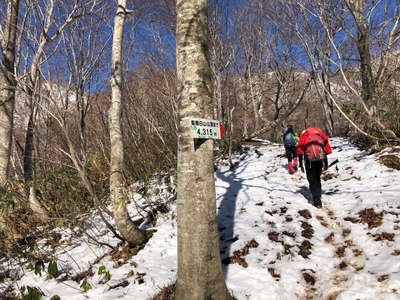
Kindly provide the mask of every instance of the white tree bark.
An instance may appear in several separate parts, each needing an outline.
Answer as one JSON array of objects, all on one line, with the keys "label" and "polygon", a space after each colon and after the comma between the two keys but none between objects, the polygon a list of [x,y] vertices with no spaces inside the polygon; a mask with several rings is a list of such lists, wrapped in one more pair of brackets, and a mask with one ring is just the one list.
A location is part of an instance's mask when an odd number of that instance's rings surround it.
[{"label": "white tree bark", "polygon": [[226,287],[222,270],[219,251],[219,241],[216,220],[216,197],[213,166],[213,140],[208,140],[196,144],[190,134],[190,118],[195,117],[211,119],[213,115],[213,105],[211,86],[211,73],[207,57],[208,38],[207,27],[208,23],[207,6],[207,0],[180,0],[176,2],[177,13],[176,44],[179,112],[178,167],[177,199],[178,203],[177,213],[178,229],[178,277],[176,287],[176,299],[180,300],[231,299]]},{"label": "white tree bark", "polygon": [[3,34],[1,38],[1,47],[2,53],[0,79],[0,185],[4,185],[8,179],[12,140],[13,120],[14,111],[16,82],[15,77],[15,58],[16,36],[18,22],[19,0],[7,0],[7,19],[2,30]]},{"label": "white tree bark", "polygon": [[112,73],[111,82],[112,94],[111,105],[109,113],[109,121],[111,148],[111,163],[110,186],[114,217],[117,227],[121,234],[132,247],[142,243],[146,240],[146,235],[136,227],[130,218],[126,207],[128,199],[125,193],[123,178],[123,167],[124,153],[121,129],[122,101],[123,101],[121,83],[122,85],[122,50],[123,34],[126,11],[126,0],[118,0],[118,6],[114,22],[114,26],[112,50]]},{"label": "white tree bark", "polygon": [[36,196],[36,191],[34,187],[32,185],[29,190],[29,199],[28,199],[30,207],[37,217],[39,217],[42,222],[44,223],[48,222],[49,218],[47,213],[44,209],[40,202],[38,200]]}]

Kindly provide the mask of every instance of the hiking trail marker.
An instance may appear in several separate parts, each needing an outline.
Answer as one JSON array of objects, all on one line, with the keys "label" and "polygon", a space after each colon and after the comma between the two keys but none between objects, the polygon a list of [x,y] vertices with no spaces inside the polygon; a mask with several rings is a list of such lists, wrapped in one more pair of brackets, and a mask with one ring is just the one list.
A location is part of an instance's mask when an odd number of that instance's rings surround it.
[{"label": "hiking trail marker", "polygon": [[223,137],[224,133],[224,129],[221,122],[217,120],[199,119],[190,119],[191,132],[191,136],[194,138],[199,139],[220,139]]}]

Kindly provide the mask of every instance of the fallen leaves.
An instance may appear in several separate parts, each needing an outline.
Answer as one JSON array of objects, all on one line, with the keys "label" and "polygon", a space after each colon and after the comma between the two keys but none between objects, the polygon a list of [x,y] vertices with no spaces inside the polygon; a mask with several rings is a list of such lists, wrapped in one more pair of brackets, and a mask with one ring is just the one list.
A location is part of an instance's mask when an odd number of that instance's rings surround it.
[{"label": "fallen leaves", "polygon": [[236,263],[240,265],[245,268],[249,267],[244,257],[249,254],[249,249],[252,248],[257,248],[259,245],[259,243],[253,239],[251,241],[247,242],[245,246],[242,249],[234,251],[233,256],[223,259],[222,262],[224,264],[231,264]]},{"label": "fallen leaves", "polygon": [[360,218],[361,223],[366,224],[368,224],[368,228],[370,229],[378,227],[382,225],[383,218],[382,213],[376,213],[373,208],[367,208],[365,209],[360,211],[358,214]]},{"label": "fallen leaves", "polygon": [[298,246],[299,250],[298,254],[302,256],[304,258],[308,258],[309,256],[312,252],[312,243],[310,241],[306,240],[305,241],[304,240],[300,246]]},{"label": "fallen leaves", "polygon": [[301,222],[301,227],[303,228],[302,232],[302,236],[308,239],[310,239],[312,238],[314,234],[314,230],[311,225],[306,222]]},{"label": "fallen leaves", "polygon": [[382,232],[383,233],[375,234],[371,235],[375,238],[375,241],[384,241],[382,240],[394,241],[394,237],[395,235],[394,233]]},{"label": "fallen leaves", "polygon": [[312,216],[309,210],[306,209],[302,210],[298,211],[298,212],[302,217],[306,219],[310,219]]},{"label": "fallen leaves", "polygon": [[309,284],[313,286],[314,286],[316,281],[314,277],[315,276],[313,276],[310,274],[306,272],[305,272],[301,274],[303,275],[303,277],[307,284]]},{"label": "fallen leaves", "polygon": [[394,155],[384,155],[379,158],[379,162],[389,168],[400,170],[400,159],[398,156]]}]

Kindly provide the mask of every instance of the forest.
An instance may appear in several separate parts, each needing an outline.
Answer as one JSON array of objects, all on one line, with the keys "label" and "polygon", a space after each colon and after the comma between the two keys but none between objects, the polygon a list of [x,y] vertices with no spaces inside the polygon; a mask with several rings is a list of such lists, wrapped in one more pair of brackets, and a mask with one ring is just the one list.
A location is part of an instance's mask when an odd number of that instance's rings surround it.
[{"label": "forest", "polygon": [[[399,299],[400,287],[400,203],[400,117],[400,1],[394,0],[0,0],[0,299],[170,299],[187,300],[274,299],[278,300],[311,299],[342,300]],[[322,173],[322,207],[314,207],[304,171],[288,174],[282,129],[290,123],[298,135],[310,127],[319,127],[329,138],[333,149],[328,162],[338,162]],[[213,127],[224,127],[218,138],[194,138],[190,128],[198,118]]]}]

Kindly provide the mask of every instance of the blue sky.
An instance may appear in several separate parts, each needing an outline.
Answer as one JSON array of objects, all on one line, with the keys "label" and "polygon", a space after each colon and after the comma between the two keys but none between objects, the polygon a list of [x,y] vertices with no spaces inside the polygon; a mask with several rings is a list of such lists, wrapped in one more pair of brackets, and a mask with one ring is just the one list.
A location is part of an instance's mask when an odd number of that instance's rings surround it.
[{"label": "blue sky", "polygon": [[[172,24],[174,17],[174,11],[163,11],[164,16],[170,14],[167,19],[170,23],[168,28],[159,24],[154,8],[149,7],[146,14],[146,18],[129,17],[126,23],[124,49],[127,69],[135,70],[143,63],[152,63],[162,69],[175,69],[175,39]],[[113,17],[116,6],[109,2],[110,8],[106,13],[106,23],[96,28],[100,33],[97,40],[93,39],[89,41],[82,40],[88,50],[81,53],[82,57],[90,60],[102,51],[101,63],[102,67],[93,77],[91,89],[97,91],[104,89],[107,85],[110,74],[111,56],[111,45]],[[240,11],[246,6],[250,5],[254,6],[255,1],[243,0],[214,0],[209,2],[210,9],[218,8],[218,18],[220,18],[220,31],[223,42],[234,43],[236,48],[238,66],[243,65],[243,54],[238,43],[234,39],[235,31],[243,29],[235,16],[236,10]],[[373,26],[384,20],[387,14],[394,16],[400,12],[395,9],[399,7],[399,0],[385,0],[378,3],[372,15],[370,25]],[[64,49],[58,54],[53,56],[49,61],[49,65],[43,64],[43,70],[47,72],[49,68],[62,74],[63,80],[68,80],[68,58],[72,53]],[[310,68],[305,52],[299,43],[295,43],[290,46],[295,58],[292,64],[297,67]],[[349,36],[342,30],[335,38],[339,44],[344,41],[349,41]],[[281,55],[286,48],[281,42],[275,49],[277,55]],[[32,42],[27,37],[23,52],[26,53],[32,46]],[[265,34],[273,33],[269,27],[272,23],[264,22]],[[347,14],[347,23],[355,30],[354,23]],[[392,23],[388,22],[386,27],[380,34],[387,33]],[[370,37],[372,42],[379,41],[380,35]],[[371,47],[372,54],[378,54],[378,47]],[[246,19],[251,23],[252,18],[249,14]],[[89,36],[89,29],[81,34]],[[47,48],[47,53],[51,52],[53,45]],[[24,12],[24,8],[22,4],[21,16]],[[76,28],[75,36],[81,28]],[[256,17],[257,10],[252,10]],[[276,12],[279,19],[280,12]],[[30,63],[30,58],[25,62]],[[60,9],[58,15],[62,14]],[[93,47],[93,51],[88,51]],[[338,58],[333,56],[334,60]],[[353,61],[348,63],[357,63]],[[2,15],[6,12],[2,11]]]}]

